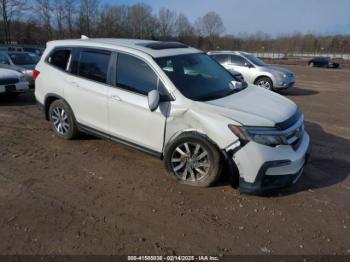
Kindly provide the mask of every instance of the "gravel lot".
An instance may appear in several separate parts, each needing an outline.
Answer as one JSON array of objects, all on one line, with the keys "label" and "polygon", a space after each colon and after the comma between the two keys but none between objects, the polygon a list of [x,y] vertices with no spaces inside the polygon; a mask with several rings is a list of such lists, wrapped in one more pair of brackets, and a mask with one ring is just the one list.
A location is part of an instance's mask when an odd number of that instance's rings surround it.
[{"label": "gravel lot", "polygon": [[300,105],[305,114],[307,130],[311,136],[313,148],[311,160],[299,184],[277,195],[263,197],[242,195],[225,183],[206,189],[188,187],[178,184],[165,175],[162,162],[140,152],[112,142],[87,136],[74,141],[64,141],[54,137],[49,125],[36,108],[33,93],[22,95],[12,102],[2,98],[0,104],[0,254],[209,254],[350,254],[350,69],[333,70],[295,66],[288,66],[297,76],[296,87],[282,93]]}]

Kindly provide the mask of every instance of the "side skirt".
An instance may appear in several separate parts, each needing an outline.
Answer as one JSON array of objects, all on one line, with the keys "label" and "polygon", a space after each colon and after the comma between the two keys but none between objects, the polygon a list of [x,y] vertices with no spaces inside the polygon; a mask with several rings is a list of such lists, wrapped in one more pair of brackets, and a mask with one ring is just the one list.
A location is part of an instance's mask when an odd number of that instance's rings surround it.
[{"label": "side skirt", "polygon": [[111,135],[105,133],[94,129],[84,125],[77,123],[77,126],[79,130],[83,132],[94,136],[111,140],[114,142],[122,144],[148,154],[159,159],[163,159],[163,154],[159,152],[153,150],[139,145],[125,140]]}]

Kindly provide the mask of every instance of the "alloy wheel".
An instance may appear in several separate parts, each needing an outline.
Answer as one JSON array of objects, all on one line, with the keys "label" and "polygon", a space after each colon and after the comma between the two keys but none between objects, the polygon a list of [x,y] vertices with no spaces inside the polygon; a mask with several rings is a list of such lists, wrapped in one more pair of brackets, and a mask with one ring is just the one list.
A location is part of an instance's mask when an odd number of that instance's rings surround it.
[{"label": "alloy wheel", "polygon": [[258,86],[262,87],[269,90],[271,89],[271,86],[269,82],[265,80],[261,80],[258,82]]},{"label": "alloy wheel", "polygon": [[51,113],[51,117],[53,124],[55,128],[58,133],[64,135],[68,132],[70,127],[69,122],[68,116],[63,108],[57,107],[53,108],[53,109]]},{"label": "alloy wheel", "polygon": [[201,179],[207,175],[210,168],[210,164],[208,152],[199,144],[195,143],[185,142],[177,147],[174,151],[171,158],[171,165],[174,173],[180,180],[187,181],[197,181]]}]

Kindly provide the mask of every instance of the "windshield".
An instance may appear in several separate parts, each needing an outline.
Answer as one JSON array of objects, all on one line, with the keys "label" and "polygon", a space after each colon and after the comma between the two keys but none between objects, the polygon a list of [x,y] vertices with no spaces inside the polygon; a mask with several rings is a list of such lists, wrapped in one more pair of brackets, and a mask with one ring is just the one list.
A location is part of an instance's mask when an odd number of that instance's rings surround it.
[{"label": "windshield", "polygon": [[254,64],[258,66],[267,66],[267,64],[263,61],[255,56],[248,54],[243,54],[243,56],[249,60]]},{"label": "windshield", "polygon": [[205,101],[212,100],[224,97],[239,91],[240,89],[235,88],[234,82],[237,82],[236,78],[210,57],[202,53],[197,53],[195,54],[190,54],[166,57],[156,58],[155,60],[177,88],[185,97],[197,101]]},{"label": "windshield", "polygon": [[36,62],[34,58],[28,54],[26,53],[9,53],[9,55],[11,59],[15,65],[29,65],[36,64]]}]

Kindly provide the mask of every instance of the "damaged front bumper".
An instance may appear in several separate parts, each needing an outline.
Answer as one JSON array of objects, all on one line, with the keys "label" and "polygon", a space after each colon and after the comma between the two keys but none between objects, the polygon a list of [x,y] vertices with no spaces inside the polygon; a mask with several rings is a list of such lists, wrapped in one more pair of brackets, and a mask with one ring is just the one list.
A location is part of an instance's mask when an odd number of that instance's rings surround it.
[{"label": "damaged front bumper", "polygon": [[274,147],[270,147],[259,144],[252,141],[236,152],[232,158],[237,167],[239,174],[239,189],[241,193],[258,194],[283,188],[296,183],[299,179],[303,172],[304,168],[308,161],[311,152],[309,135],[305,132],[301,141],[297,149],[289,145],[282,145]]}]

